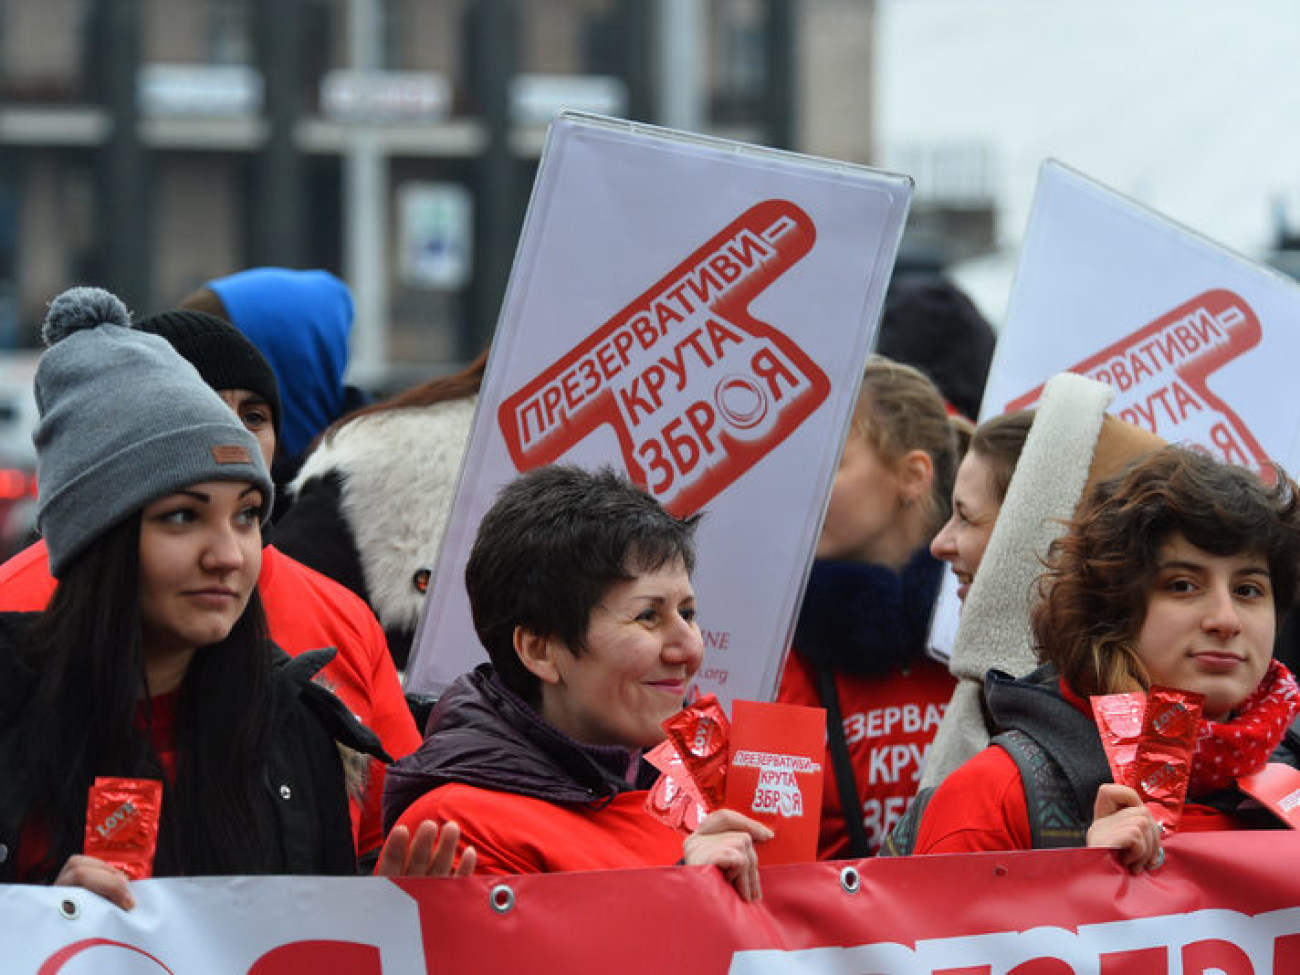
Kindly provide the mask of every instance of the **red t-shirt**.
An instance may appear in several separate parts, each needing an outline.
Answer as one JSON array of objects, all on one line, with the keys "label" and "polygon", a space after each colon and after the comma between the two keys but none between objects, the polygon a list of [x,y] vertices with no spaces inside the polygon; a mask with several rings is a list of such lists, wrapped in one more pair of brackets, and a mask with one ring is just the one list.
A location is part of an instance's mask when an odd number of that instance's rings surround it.
[{"label": "red t-shirt", "polygon": [[[352,712],[378,735],[386,751],[395,759],[410,754],[422,740],[406,704],[399,679],[379,623],[363,600],[340,584],[294,560],[269,545],[264,548],[259,587],[273,641],[291,655],[323,647],[336,647],[339,653],[321,672],[323,681]],[[57,583],[49,572],[45,544],[41,540],[0,565],[0,611],[42,611],[53,594]],[[372,760],[364,801],[351,800],[351,812],[357,849],[363,853],[378,847],[382,841],[381,805],[384,769],[381,763]]]},{"label": "red t-shirt", "polygon": [[451,784],[437,787],[413,803],[396,822],[413,830],[425,818],[440,823],[454,821],[461,827],[464,844],[472,845],[478,853],[477,872],[489,874],[522,874],[635,868],[676,864],[682,857],[684,836],[652,817],[644,808],[646,791],[623,792],[601,808],[567,805],[461,784]]},{"label": "red t-shirt", "polygon": [[[922,767],[956,683],[945,666],[925,657],[907,670],[878,677],[859,677],[837,673],[836,680],[845,736],[861,802],[862,815],[871,854],[875,854],[919,788]],[[829,750],[825,758],[822,817],[818,843],[818,859],[848,857],[848,836]],[[777,697],[777,702],[821,707],[813,667],[795,650],[789,654]]]}]

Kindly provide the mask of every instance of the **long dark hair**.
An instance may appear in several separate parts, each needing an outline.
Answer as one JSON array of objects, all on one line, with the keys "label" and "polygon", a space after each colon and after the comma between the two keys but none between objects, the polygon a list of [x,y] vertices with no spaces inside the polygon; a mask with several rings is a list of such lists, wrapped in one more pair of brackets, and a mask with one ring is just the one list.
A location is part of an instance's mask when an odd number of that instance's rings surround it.
[{"label": "long dark hair", "polygon": [[323,435],[322,439],[327,440],[339,429],[355,419],[375,413],[382,413],[404,409],[426,407],[447,401],[468,398],[476,395],[480,390],[490,350],[486,349],[459,371],[453,374],[434,377],[384,400],[366,405],[347,413],[332,424]]},{"label": "long dark hair", "polygon": [[139,581],[140,517],[138,513],[96,539],[65,572],[48,607],[27,633],[22,653],[35,674],[33,693],[18,722],[20,772],[32,798],[27,819],[48,829],[47,843],[38,873],[51,880],[69,856],[82,850],[89,788],[97,775],[164,779],[165,785],[155,873],[159,875],[242,874],[276,872],[281,860],[265,778],[265,758],[272,729],[271,650],[265,619],[257,591],[225,640],[198,650],[191,660],[177,697],[175,782],[167,784],[160,759],[148,741],[155,703],[148,693],[142,647]]}]

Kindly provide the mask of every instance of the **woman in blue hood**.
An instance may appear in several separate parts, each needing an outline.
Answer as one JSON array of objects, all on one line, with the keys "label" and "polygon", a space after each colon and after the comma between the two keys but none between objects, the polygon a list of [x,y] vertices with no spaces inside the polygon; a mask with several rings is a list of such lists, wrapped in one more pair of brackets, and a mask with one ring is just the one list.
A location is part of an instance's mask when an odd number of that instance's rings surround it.
[{"label": "woman in blue hood", "polygon": [[181,303],[181,307],[208,312],[230,321],[255,345],[273,368],[282,400],[282,426],[278,454],[273,473],[276,483],[290,481],[318,435],[340,416],[366,403],[364,393],[343,383],[355,308],[347,285],[328,271],[261,267],[211,280]]}]

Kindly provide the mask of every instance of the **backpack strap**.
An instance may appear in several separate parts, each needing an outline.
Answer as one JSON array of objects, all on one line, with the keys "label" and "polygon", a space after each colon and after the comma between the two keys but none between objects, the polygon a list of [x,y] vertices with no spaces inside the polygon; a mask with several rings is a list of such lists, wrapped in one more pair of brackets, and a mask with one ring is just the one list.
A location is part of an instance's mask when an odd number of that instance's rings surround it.
[{"label": "backpack strap", "polygon": [[848,853],[850,857],[859,858],[870,856],[870,849],[862,816],[862,806],[844,730],[842,712],[834,672],[831,668],[817,663],[814,667],[818,695],[827,713],[827,741],[848,839]]},{"label": "backpack strap", "polygon": [[917,835],[926,808],[935,791],[935,786],[922,788],[913,799],[904,813],[897,821],[893,829],[883,842],[879,851],[878,856],[910,856],[914,852]]},{"label": "backpack strap", "polygon": [[1086,845],[1086,834],[1089,823],[1079,808],[1075,790],[1063,769],[1041,745],[1023,731],[1012,729],[996,735],[991,741],[1008,752],[1017,765],[1024,788],[1029,817],[1033,849],[1071,848]]}]

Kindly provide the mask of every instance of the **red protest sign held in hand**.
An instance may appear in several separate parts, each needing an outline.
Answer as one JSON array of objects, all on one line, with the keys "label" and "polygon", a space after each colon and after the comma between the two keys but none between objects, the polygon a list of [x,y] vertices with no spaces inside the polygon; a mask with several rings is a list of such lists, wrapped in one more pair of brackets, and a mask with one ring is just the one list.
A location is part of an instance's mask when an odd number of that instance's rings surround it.
[{"label": "red protest sign held in hand", "polygon": [[733,704],[730,762],[727,775],[726,805],[769,826],[776,836],[757,847],[761,865],[815,861],[822,802],[826,727],[825,710],[818,708],[737,700]]}]

